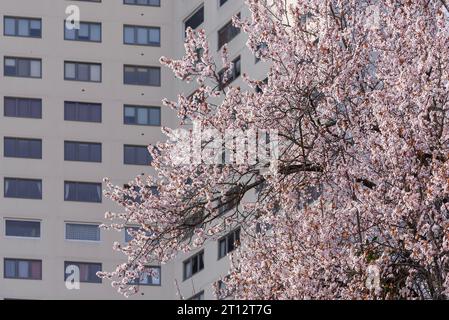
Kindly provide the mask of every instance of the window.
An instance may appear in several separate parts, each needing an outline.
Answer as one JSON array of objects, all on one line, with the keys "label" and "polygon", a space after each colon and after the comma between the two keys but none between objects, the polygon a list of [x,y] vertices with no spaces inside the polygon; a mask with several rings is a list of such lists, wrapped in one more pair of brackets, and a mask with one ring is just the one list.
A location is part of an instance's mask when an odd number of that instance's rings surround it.
[{"label": "window", "polygon": [[102,108],[101,104],[95,103],[74,102],[66,101],[64,104],[64,120],[69,121],[95,122],[102,122]]},{"label": "window", "polygon": [[142,106],[124,105],[124,124],[131,125],[140,125],[157,126],[161,125],[161,107],[148,107]]},{"label": "window", "polygon": [[4,76],[20,77],[37,78],[41,78],[41,66],[42,62],[41,59],[26,58],[8,57],[4,57]]},{"label": "window", "polygon": [[90,224],[70,223],[66,223],[66,240],[72,240],[95,241],[100,241],[100,230],[99,225],[95,224]]},{"label": "window", "polygon": [[96,162],[102,162],[102,143],[79,142],[69,141],[64,141],[64,160],[69,161],[73,161]]},{"label": "window", "polygon": [[268,77],[261,81],[262,82],[259,86],[258,84],[255,89],[256,93],[263,93],[263,86],[268,84]]},{"label": "window", "polygon": [[4,16],[4,36],[28,37],[41,38],[42,26],[41,19],[34,18],[12,17]]},{"label": "window", "polygon": [[187,259],[183,264],[183,276],[184,280],[191,278],[194,275],[204,269],[204,258],[203,260],[204,255],[204,251],[202,251]]},{"label": "window", "polygon": [[40,99],[21,98],[9,97],[4,97],[4,116],[9,117],[34,118],[38,119],[42,118],[42,100]]},{"label": "window", "polygon": [[204,298],[204,290],[187,299],[188,300],[204,300],[205,296]]},{"label": "window", "polygon": [[32,260],[18,259],[4,258],[4,278],[11,279],[18,279],[41,280],[42,278],[42,260]]},{"label": "window", "polygon": [[160,6],[160,0],[124,0],[124,4],[133,5],[150,6]]},{"label": "window", "polygon": [[65,279],[64,277],[65,281],[70,274],[66,273],[67,267],[71,266],[75,266],[78,267],[80,274],[80,282],[89,283],[102,283],[102,279],[97,276],[96,273],[100,271],[102,271],[102,264],[100,263],[73,262],[72,262],[66,261],[64,264],[64,269]]},{"label": "window", "polygon": [[133,281],[134,286],[135,285],[149,285],[160,286],[161,284],[161,267],[157,266],[147,266],[149,267],[145,267],[144,271],[140,274],[140,276]]},{"label": "window", "polygon": [[155,86],[161,86],[161,71],[160,67],[137,66],[129,65],[124,65],[124,84],[136,85]]},{"label": "window", "polygon": [[[147,231],[144,230],[139,227],[134,226],[132,227],[125,227],[125,242],[127,243],[131,241],[134,238],[135,234],[133,235],[131,235],[129,231],[134,232],[134,233],[140,231],[145,232],[145,235],[149,237],[151,236],[151,232]],[[128,187],[129,189],[129,186]]]},{"label": "window", "polygon": [[[137,186],[131,186],[125,183],[124,188],[130,191],[132,193],[123,195],[123,201],[125,201],[129,204],[134,203],[138,205],[143,203],[142,196],[143,195],[144,197],[151,194],[151,195],[155,196],[159,196],[159,192],[157,186],[145,186],[144,190],[141,191],[141,188]],[[131,227],[134,230],[139,230],[139,228]],[[149,232],[146,236],[150,236]],[[125,228],[128,230],[131,228]],[[125,235],[126,239],[127,235]]]},{"label": "window", "polygon": [[5,236],[17,237],[40,238],[40,222],[38,221],[15,220],[10,220],[8,218],[5,222]]},{"label": "window", "polygon": [[16,138],[8,137],[4,137],[4,157],[24,158],[37,159],[42,159],[42,140],[38,139]]},{"label": "window", "polygon": [[64,70],[64,76],[65,80],[79,81],[96,82],[101,82],[101,64],[96,63],[74,62],[67,62],[67,61],[63,64],[65,65]]},{"label": "window", "polygon": [[220,259],[225,256],[229,253],[233,251],[238,245],[240,241],[240,229],[238,228],[219,240],[218,243],[218,258]]},{"label": "window", "polygon": [[268,47],[267,43],[263,42],[261,42],[261,43],[257,45],[255,54],[256,58],[255,59],[255,63],[258,63],[265,54],[268,49]]},{"label": "window", "polygon": [[195,11],[189,18],[185,20],[185,31],[189,27],[193,29],[195,29],[199,26],[204,22],[204,5],[203,5]]},{"label": "window", "polygon": [[230,75],[228,75],[226,82],[223,82],[224,78],[224,74],[225,70],[221,70],[219,73],[220,81],[220,88],[223,89],[241,75],[241,63],[240,56],[239,56],[231,62],[234,64]]},{"label": "window", "polygon": [[150,27],[140,26],[124,25],[124,44],[140,45],[153,46],[160,46],[160,42],[161,32],[159,27]]},{"label": "window", "polygon": [[148,150],[148,147],[146,146],[124,145],[124,164],[137,165],[150,165],[152,158]]},{"label": "window", "polygon": [[4,178],[4,197],[9,198],[35,199],[42,199],[42,180],[32,179],[10,178]]},{"label": "window", "polygon": [[224,5],[227,1],[228,0],[219,0],[219,4],[220,6]]},{"label": "window", "polygon": [[80,22],[80,29],[68,29],[64,21],[64,39],[67,40],[85,41],[94,42],[101,42],[101,38],[102,28],[101,23],[85,22]]},{"label": "window", "polygon": [[139,230],[141,228],[137,227],[125,227],[125,243],[129,243],[134,238],[133,235],[130,234],[129,231],[135,232]]},{"label": "window", "polygon": [[64,191],[64,200],[67,201],[90,202],[97,203],[101,203],[102,199],[102,183],[78,182],[69,182],[67,181],[63,183],[65,188]]},{"label": "window", "polygon": [[[223,26],[218,32],[218,50],[225,44],[229,42],[240,33],[240,29],[234,26],[231,19],[225,26]],[[240,13],[237,15],[240,16]]]}]

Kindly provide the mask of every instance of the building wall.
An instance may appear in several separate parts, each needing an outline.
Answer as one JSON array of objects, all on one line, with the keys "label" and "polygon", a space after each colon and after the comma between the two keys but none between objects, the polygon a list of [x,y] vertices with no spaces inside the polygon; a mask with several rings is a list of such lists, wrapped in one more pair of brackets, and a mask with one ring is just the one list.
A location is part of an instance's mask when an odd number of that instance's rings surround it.
[{"label": "building wall", "polygon": [[[203,25],[211,39],[211,48],[217,48],[217,31],[236,13],[241,11],[243,16],[247,16],[242,0],[228,0],[221,8],[217,0],[161,0],[161,7],[124,5],[122,0],[104,0],[100,3],[80,1],[28,0],[1,0],[0,8],[1,15],[42,18],[42,39],[3,36],[3,23],[0,24],[0,56],[42,58],[42,79],[17,78],[0,76],[0,92],[2,104],[4,96],[42,98],[43,119],[15,118],[0,116],[0,150],[3,150],[3,136],[43,139],[43,158],[39,160],[0,157],[0,269],[0,298],[43,299],[122,299],[105,279],[102,284],[81,284],[81,290],[67,290],[64,281],[64,261],[101,262],[104,270],[112,270],[124,257],[112,251],[112,241],[124,242],[124,234],[102,231],[99,243],[65,240],[65,221],[104,223],[104,212],[118,210],[112,202],[103,197],[102,203],[96,204],[64,201],[64,181],[100,182],[106,176],[115,184],[124,184],[139,174],[152,174],[151,166],[123,165],[123,144],[147,145],[165,138],[158,127],[123,125],[123,104],[162,106],[162,126],[177,127],[177,120],[174,113],[161,105],[162,97],[174,98],[178,92],[191,93],[195,87],[179,83],[168,68],[162,68],[161,87],[123,85],[123,64],[158,66],[159,56],[181,57],[183,52],[184,19],[204,2],[205,8],[205,21]],[[228,271],[228,258],[217,260],[217,241],[211,241],[205,245],[205,269],[185,282],[182,278],[183,261],[190,255],[180,254],[174,261],[162,266],[162,286],[141,286],[141,291],[130,299],[179,299],[176,281],[182,296],[187,298],[204,289],[206,299],[213,298],[211,284]],[[102,43],[96,43],[64,40],[64,23],[66,6],[74,4],[81,8],[81,21],[102,22]],[[31,178],[43,179],[43,200],[37,200],[4,198],[3,181],[4,177]],[[3,258],[42,259],[42,280],[4,279]],[[102,163],[93,163],[64,161],[64,140],[102,142]],[[64,101],[102,102],[102,123],[91,123],[64,121]],[[123,45],[123,24],[161,27],[161,47]],[[102,83],[64,81],[64,60],[102,63]],[[41,239],[10,238],[5,236],[5,218],[36,219],[41,221]],[[262,75],[265,71],[259,62],[256,66],[254,58],[245,48],[245,35],[240,34],[229,43],[231,57],[242,55],[242,72]]]}]

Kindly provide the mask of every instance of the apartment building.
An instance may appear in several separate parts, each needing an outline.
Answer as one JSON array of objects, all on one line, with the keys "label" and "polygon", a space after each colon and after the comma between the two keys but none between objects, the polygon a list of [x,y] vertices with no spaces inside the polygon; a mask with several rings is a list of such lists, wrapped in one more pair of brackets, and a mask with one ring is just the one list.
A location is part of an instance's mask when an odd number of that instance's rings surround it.
[{"label": "apartment building", "polygon": [[[97,227],[104,222],[104,212],[121,210],[102,195],[104,176],[119,185],[124,185],[138,174],[153,174],[146,146],[164,139],[160,126],[175,127],[179,124],[174,113],[160,104],[164,97],[174,99],[179,92],[192,93],[196,87],[176,81],[170,70],[161,66],[158,61],[160,56],[180,57],[183,53],[185,27],[204,28],[217,52],[226,42],[236,65],[233,80],[239,84],[243,71],[263,80],[266,69],[245,47],[246,37],[230,24],[232,15],[248,16],[242,0],[34,0],[1,0],[0,5],[2,19],[0,35],[0,50],[3,68],[0,78],[0,90],[3,110],[0,117],[0,146],[3,153],[0,157],[0,212],[0,299],[123,299],[108,282],[95,276],[98,270],[111,270],[125,258],[112,250],[112,243],[129,241],[130,234],[104,231]],[[167,264],[149,266],[154,272],[139,279],[139,292],[130,299],[213,299],[212,284],[228,271],[229,263],[226,254],[233,250],[233,242],[239,237],[238,228],[217,241],[210,241],[204,247],[189,254],[182,254]],[[73,265],[80,269],[80,289],[68,290],[65,285],[66,271]],[[80,10],[80,29],[66,28],[67,7],[75,5]]]}]

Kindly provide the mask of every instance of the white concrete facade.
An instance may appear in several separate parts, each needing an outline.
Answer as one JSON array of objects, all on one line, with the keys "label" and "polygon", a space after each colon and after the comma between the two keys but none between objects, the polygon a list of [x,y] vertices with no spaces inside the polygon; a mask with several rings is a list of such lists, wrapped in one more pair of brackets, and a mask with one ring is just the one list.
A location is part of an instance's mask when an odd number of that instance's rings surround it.
[{"label": "white concrete facade", "polygon": [[[204,4],[204,22],[200,27],[205,28],[211,39],[211,48],[217,47],[217,31],[237,13],[247,16],[242,0],[228,0],[220,6],[220,0],[160,0],[161,6],[128,5],[122,0],[83,1],[27,0],[1,0],[0,7],[1,17],[29,17],[42,19],[42,38],[5,36],[3,21],[0,25],[0,54],[4,65],[4,57],[38,58],[42,60],[42,78],[35,79],[6,76],[5,71],[0,75],[0,89],[2,105],[5,97],[42,98],[42,119],[34,119],[4,116],[3,107],[0,116],[0,150],[4,149],[4,137],[34,138],[42,140],[42,159],[29,159],[0,156],[0,273],[0,299],[123,299],[105,279],[100,283],[81,283],[81,290],[67,290],[64,281],[64,261],[72,261],[102,264],[102,270],[112,270],[124,257],[112,250],[113,241],[124,241],[125,234],[101,231],[100,241],[77,241],[65,240],[65,222],[104,223],[104,212],[116,209],[110,200],[103,198],[101,203],[64,201],[64,181],[102,182],[103,177],[109,177],[113,183],[124,184],[140,173],[152,174],[151,166],[124,165],[123,145],[146,145],[165,139],[158,126],[124,125],[124,104],[161,107],[161,126],[176,127],[178,122],[173,112],[162,106],[161,101],[163,97],[174,98],[178,92],[191,93],[195,87],[179,83],[168,68],[161,67],[161,86],[124,85],[123,65],[159,66],[159,56],[181,57],[183,50],[184,21],[200,6]],[[209,241],[204,248],[204,269],[183,282],[183,261],[191,255],[182,254],[173,261],[162,266],[161,286],[141,286],[138,294],[130,299],[179,299],[175,279],[183,297],[188,298],[203,291],[205,299],[213,299],[211,284],[228,271],[228,258],[218,259],[217,241]],[[65,10],[68,5],[78,5],[82,21],[101,23],[102,34],[101,42],[69,41],[64,39]],[[64,141],[96,142],[102,145],[102,163],[64,161]],[[4,178],[42,179],[42,199],[36,200],[5,197]],[[64,120],[64,101],[102,103],[102,123],[93,123]],[[42,261],[42,280],[12,279],[5,277],[5,258],[38,260]],[[100,83],[64,80],[64,61],[101,63],[102,78]],[[160,46],[124,45],[123,25],[133,25],[159,27],[161,36]],[[241,33],[229,43],[231,57],[241,56],[242,72],[264,79],[264,68],[245,47],[245,36]],[[5,224],[7,219],[40,221],[40,238],[11,237],[5,234]]]}]

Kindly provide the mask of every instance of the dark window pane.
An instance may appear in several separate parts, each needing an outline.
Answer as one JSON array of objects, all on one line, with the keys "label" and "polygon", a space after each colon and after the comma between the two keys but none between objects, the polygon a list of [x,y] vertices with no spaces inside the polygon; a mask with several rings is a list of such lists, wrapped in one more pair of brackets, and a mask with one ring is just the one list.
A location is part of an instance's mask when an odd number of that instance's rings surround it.
[{"label": "dark window pane", "polygon": [[24,158],[29,156],[29,142],[25,140],[16,139],[16,152],[15,156]]},{"label": "dark window pane", "polygon": [[89,79],[90,72],[89,70],[89,66],[85,64],[78,64],[78,68],[77,69],[78,73],[77,80],[86,81],[90,80]]},{"label": "dark window pane", "polygon": [[143,148],[137,148],[137,163],[145,165],[149,164],[151,159],[150,160],[150,155],[148,149],[145,147],[141,147]]},{"label": "dark window pane", "polygon": [[89,155],[89,145],[87,144],[81,143],[77,143],[76,146],[78,150],[78,160],[81,161],[88,161],[90,160]]},{"label": "dark window pane", "polygon": [[194,255],[185,261],[184,260],[183,267],[183,272],[184,280],[188,279],[189,278],[203,269],[204,269],[204,262],[203,258],[204,254],[204,251],[201,251],[201,252]]},{"label": "dark window pane", "polygon": [[79,121],[86,121],[86,122],[90,120],[90,109],[89,105],[85,104],[79,104],[78,107],[78,117]]},{"label": "dark window pane", "polygon": [[161,109],[159,108],[150,108],[149,119],[149,125],[160,126],[161,124]]},{"label": "dark window pane", "polygon": [[138,85],[155,86],[160,86],[161,84],[160,82],[161,72],[159,67],[132,66],[124,66],[124,84]]},{"label": "dark window pane", "polygon": [[204,262],[203,257],[204,253],[203,252],[199,254],[199,270],[205,269],[204,268]]},{"label": "dark window pane", "polygon": [[67,223],[66,226],[66,239],[73,240],[96,241],[100,241],[100,230],[98,225],[80,224],[71,223]]},{"label": "dark window pane", "polygon": [[15,150],[15,139],[4,138],[4,156],[7,157],[14,157],[16,153]]},{"label": "dark window pane", "polygon": [[124,123],[127,124],[136,124],[136,112],[137,112],[136,108],[132,107],[125,107],[124,114]]},{"label": "dark window pane", "polygon": [[91,157],[90,155],[91,161],[96,162],[100,162],[102,161],[102,157],[101,144],[92,144],[91,147]]},{"label": "dark window pane", "polygon": [[65,142],[64,146],[65,160],[67,161],[71,161],[69,160],[75,161],[76,159],[76,147],[74,143],[71,143]]},{"label": "dark window pane", "polygon": [[42,159],[42,144],[41,140],[31,139],[16,138],[12,138],[4,137],[4,153],[5,157],[16,157],[23,158]]},{"label": "dark window pane", "polygon": [[161,84],[161,69],[159,68],[151,68],[149,74],[149,84],[153,86],[160,86]]},{"label": "dark window pane", "polygon": [[76,105],[75,103],[65,102],[64,109],[64,116],[65,120],[75,120],[76,118]]},{"label": "dark window pane", "polygon": [[64,194],[64,200],[69,201],[91,202],[98,203],[102,202],[102,188],[101,183],[95,183],[73,182],[65,182],[64,187],[65,187]]},{"label": "dark window pane", "polygon": [[226,239],[223,239],[219,241],[219,258],[221,258],[225,256],[227,254],[226,249]]},{"label": "dark window pane", "polygon": [[188,29],[186,28],[191,27],[193,29],[195,29],[203,23],[204,19],[204,6],[203,6],[197,10],[192,16],[185,21],[185,29]]},{"label": "dark window pane", "polygon": [[102,117],[101,116],[101,106],[99,105],[90,105],[91,113],[91,121],[96,122],[101,122]]},{"label": "dark window pane", "polygon": [[101,104],[86,103],[76,102],[65,102],[65,117],[64,115],[65,120],[72,121],[98,122],[101,122]]},{"label": "dark window pane", "polygon": [[5,58],[4,63],[4,74],[8,76],[12,76],[16,75],[16,71],[17,61],[15,58]]},{"label": "dark window pane", "polygon": [[126,164],[141,165],[149,165],[151,162],[151,156],[149,153],[147,146],[137,146],[125,145],[124,148],[124,163]]},{"label": "dark window pane", "polygon": [[15,117],[17,116],[16,103],[16,99],[10,98],[5,98],[4,101],[4,115],[7,116],[11,117]]},{"label": "dark window pane", "polygon": [[18,62],[18,75],[24,77],[29,76],[31,72],[30,71],[30,61],[26,60],[19,59]]},{"label": "dark window pane", "polygon": [[42,101],[40,100],[30,100],[30,112],[28,116],[32,118],[42,118]]},{"label": "dark window pane", "polygon": [[6,220],[5,224],[6,226],[6,236],[27,237],[40,237],[40,222],[32,221],[10,220]]},{"label": "dark window pane", "polygon": [[194,274],[198,272],[199,270],[199,261],[198,257],[195,257],[192,261],[192,274]]},{"label": "dark window pane", "polygon": [[29,113],[30,104],[29,100],[23,99],[22,99],[18,101],[18,116],[21,117],[26,117]]},{"label": "dark window pane", "polygon": [[8,178],[4,178],[4,196],[11,198],[36,199],[42,199],[42,184],[41,180],[24,179]]}]

